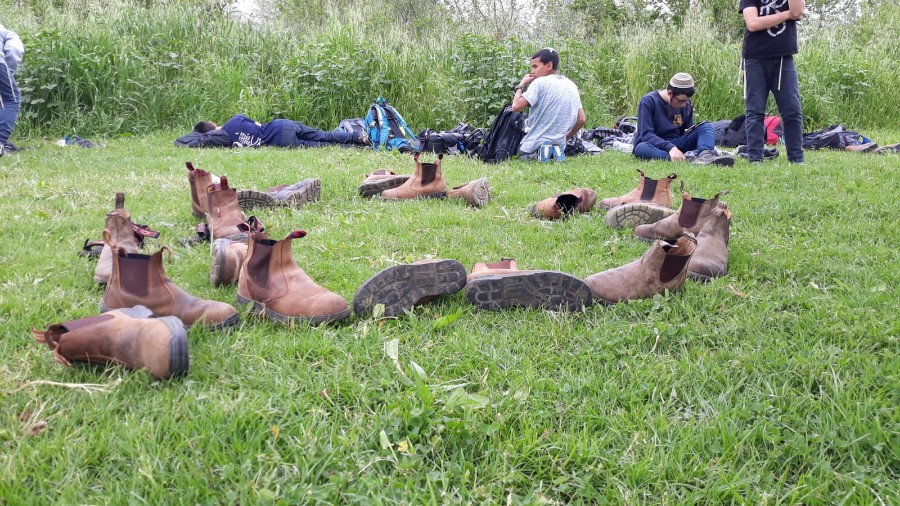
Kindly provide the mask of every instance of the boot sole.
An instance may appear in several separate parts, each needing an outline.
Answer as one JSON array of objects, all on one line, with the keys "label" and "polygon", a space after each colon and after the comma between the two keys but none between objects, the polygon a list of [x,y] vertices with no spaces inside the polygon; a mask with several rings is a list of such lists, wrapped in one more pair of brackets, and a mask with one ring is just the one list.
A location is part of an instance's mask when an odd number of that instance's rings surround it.
[{"label": "boot sole", "polygon": [[447,191],[443,192],[438,192],[427,194],[421,194],[409,199],[389,198],[382,195],[380,199],[387,201],[415,200],[420,199],[444,199],[447,195]]},{"label": "boot sole", "polygon": [[237,192],[237,196],[239,207],[243,210],[250,210],[256,208],[272,208],[281,206],[281,202],[270,195],[266,193],[255,190],[242,190]]},{"label": "boot sole", "polygon": [[422,264],[408,264],[391,267],[376,274],[362,285],[354,296],[353,309],[356,314],[363,318],[371,317],[375,306],[379,304],[384,304],[384,318],[403,314],[406,310],[410,310],[423,298],[452,294],[461,290],[466,284],[467,270],[458,260],[442,260],[437,262]]},{"label": "boot sole", "polygon": [[283,206],[294,208],[299,208],[318,201],[321,193],[321,181],[318,179],[314,179],[302,189],[293,193],[283,201]]},{"label": "boot sole", "polygon": [[607,226],[614,229],[624,228],[625,227],[634,228],[639,225],[655,223],[675,213],[675,210],[651,204],[643,203],[632,203],[614,207],[608,211],[604,220]]},{"label": "boot sole", "polygon": [[[182,326],[186,331],[191,329],[195,325],[208,329],[212,331],[219,330],[233,326],[240,322],[240,314],[236,312],[223,321],[215,324],[209,323],[196,323],[192,325],[187,325],[182,320]],[[105,304],[105,300],[101,297],[99,308],[101,313],[105,313],[117,309],[125,309],[123,308],[113,308],[109,307]],[[176,316],[166,316],[156,315],[157,317],[162,318],[172,317],[181,320]]]},{"label": "boot sole", "polygon": [[219,239],[213,242],[211,247],[212,251],[212,261],[210,273],[210,282],[212,287],[216,287],[231,284],[225,281],[226,252],[227,246],[231,243],[230,239]]},{"label": "boot sole", "polygon": [[473,183],[473,200],[469,202],[470,205],[479,208],[483,207],[490,201],[490,189],[486,178],[481,178]]},{"label": "boot sole", "polygon": [[412,175],[397,175],[389,178],[385,178],[372,182],[360,184],[359,193],[363,198],[370,198],[379,195],[386,190],[395,188],[405,183]]},{"label": "boot sole", "polygon": [[529,308],[541,308],[557,310],[578,311],[592,303],[593,297],[591,290],[584,281],[568,274],[556,271],[540,271],[529,273],[506,275],[497,275],[477,277],[465,286],[465,297],[479,309],[496,310],[514,306]]},{"label": "boot sole", "polygon": [[168,351],[169,359],[168,364],[169,374],[172,376],[182,376],[187,374],[190,364],[190,360],[187,333],[180,319],[176,317],[165,317],[158,319],[166,324],[170,331],[172,336],[168,345]]},{"label": "boot sole", "polygon": [[242,305],[253,304],[253,312],[265,318],[268,318],[283,323],[308,323],[316,325],[342,320],[350,316],[351,310],[349,309],[336,313],[306,317],[293,317],[281,314],[267,308],[265,304],[247,299],[238,294],[237,299],[238,305]]}]

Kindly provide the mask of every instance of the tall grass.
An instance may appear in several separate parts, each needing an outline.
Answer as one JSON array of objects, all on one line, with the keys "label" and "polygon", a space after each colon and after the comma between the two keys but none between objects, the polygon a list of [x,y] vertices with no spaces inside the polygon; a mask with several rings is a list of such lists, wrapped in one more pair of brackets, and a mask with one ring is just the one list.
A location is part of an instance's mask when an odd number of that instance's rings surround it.
[{"label": "tall grass", "polygon": [[[372,4],[345,5],[343,13],[318,26],[303,25],[297,12],[271,23],[245,23],[231,19],[216,2],[131,2],[125,0],[83,1],[62,5],[34,1],[13,6],[3,22],[20,32],[28,49],[19,80],[26,97],[20,127],[26,135],[56,135],[73,130],[86,135],[132,133],[187,127],[199,119],[222,120],[239,111],[258,118],[290,117],[320,128],[333,128],[341,118],[362,116],[375,97],[384,96],[402,111],[414,128],[449,128],[459,120],[486,126],[501,104],[511,98],[511,89],[527,69],[527,58],[542,45],[532,41],[493,38],[467,33],[465,26],[426,18],[413,23],[391,25],[391,17]],[[738,74],[741,42],[719,39],[708,11],[692,10],[679,31],[660,25],[630,27],[596,41],[565,39],[549,41],[562,52],[562,71],[580,86],[589,126],[609,124],[616,115],[632,114],[641,95],[664,84],[673,72],[688,71],[699,81],[698,114],[709,119],[731,118],[743,110]],[[800,28],[803,38],[798,61],[807,127],[840,122],[856,128],[890,128],[900,121],[900,102],[893,91],[900,70],[895,57],[900,47],[899,5],[884,2],[868,12],[856,23],[825,30],[811,22]],[[336,9],[319,3],[320,9]]]}]

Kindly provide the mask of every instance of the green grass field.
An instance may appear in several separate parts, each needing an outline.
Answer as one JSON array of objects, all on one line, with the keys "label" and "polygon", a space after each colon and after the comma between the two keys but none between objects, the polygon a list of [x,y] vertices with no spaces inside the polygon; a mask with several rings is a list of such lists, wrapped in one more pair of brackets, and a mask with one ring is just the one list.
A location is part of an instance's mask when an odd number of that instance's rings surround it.
[{"label": "green grass field", "polygon": [[[900,157],[809,151],[805,166],[788,165],[785,158],[758,167],[739,161],[731,169],[644,162],[614,151],[553,166],[517,161],[491,167],[465,158],[445,158],[444,173],[450,186],[487,176],[494,200],[485,209],[470,209],[461,201],[380,202],[361,199],[355,192],[365,173],[381,167],[411,173],[411,158],[356,149],[288,150],[192,150],[171,147],[172,134],[109,140],[105,149],[60,148],[47,141],[21,142],[31,149],[1,158],[0,317],[0,504],[295,504],[318,503],[415,504],[448,503],[507,504],[612,503],[897,504],[900,499],[900,361],[898,357],[898,180]],[[62,367],[48,348],[33,341],[29,329],[96,314],[101,293],[92,280],[94,264],[76,255],[85,238],[99,239],[116,191],[125,191],[134,221],[163,232],[148,248],[171,247],[166,273],[193,295],[235,303],[235,288],[210,288],[208,246],[181,247],[178,240],[194,229],[184,161],[227,177],[233,186],[260,188],[317,176],[324,183],[321,201],[308,207],[257,212],[275,238],[301,228],[310,234],[293,244],[296,261],[319,283],[351,300],[357,287],[382,268],[427,257],[458,259],[465,265],[512,256],[522,268],[561,270],[582,277],[629,262],[646,252],[647,244],[605,227],[601,209],[561,222],[537,221],[525,212],[531,203],[560,191],[586,185],[605,198],[633,189],[639,168],[656,178],[676,171],[694,196],[708,197],[725,188],[732,213],[729,274],[706,285],[689,281],[682,292],[614,306],[596,305],[574,314],[529,310],[478,312],[459,292],[396,319],[351,318],[339,325],[286,327],[243,314],[240,325],[227,332],[189,331],[192,365],[186,377],[166,382],[118,367]],[[891,141],[890,131],[873,137]]]}]

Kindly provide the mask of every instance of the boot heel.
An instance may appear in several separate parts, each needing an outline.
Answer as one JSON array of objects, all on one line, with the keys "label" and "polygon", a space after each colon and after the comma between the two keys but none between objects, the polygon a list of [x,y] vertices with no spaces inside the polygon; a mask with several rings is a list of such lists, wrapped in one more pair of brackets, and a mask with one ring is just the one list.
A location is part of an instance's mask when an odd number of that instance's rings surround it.
[{"label": "boot heel", "polygon": [[168,360],[169,373],[173,376],[180,376],[185,375],[188,371],[190,362],[188,341],[186,331],[182,321],[176,317],[164,317],[157,320],[164,322],[171,332],[171,338],[168,345],[168,349],[169,361]]}]

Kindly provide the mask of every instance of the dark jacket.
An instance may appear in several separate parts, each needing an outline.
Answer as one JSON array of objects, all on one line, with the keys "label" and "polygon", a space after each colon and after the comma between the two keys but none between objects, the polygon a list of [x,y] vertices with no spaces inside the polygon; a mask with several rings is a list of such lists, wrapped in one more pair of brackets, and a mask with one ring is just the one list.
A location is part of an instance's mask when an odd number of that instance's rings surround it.
[{"label": "dark jacket", "polygon": [[174,141],[175,146],[180,146],[193,148],[206,147],[231,147],[232,143],[228,134],[220,129],[216,129],[206,133],[191,132],[179,138]]}]

